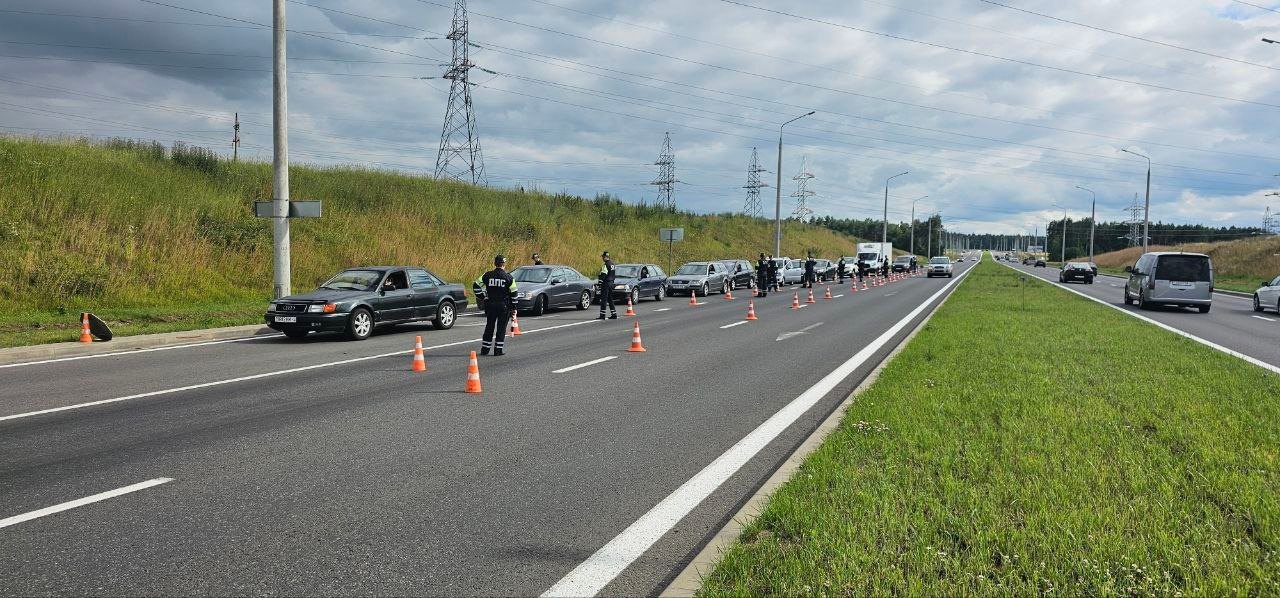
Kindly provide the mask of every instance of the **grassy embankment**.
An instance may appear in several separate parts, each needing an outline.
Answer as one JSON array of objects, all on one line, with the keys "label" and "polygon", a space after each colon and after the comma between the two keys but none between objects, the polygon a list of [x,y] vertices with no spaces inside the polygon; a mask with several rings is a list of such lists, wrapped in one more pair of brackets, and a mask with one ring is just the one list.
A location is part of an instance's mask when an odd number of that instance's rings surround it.
[{"label": "grassy embankment", "polygon": [[[1215,272],[1215,283],[1218,288],[1251,293],[1257,289],[1261,281],[1271,279],[1280,273],[1280,243],[1280,237],[1273,236],[1211,243],[1199,243],[1176,246],[1150,246],[1151,251],[1180,251],[1204,253],[1210,256],[1213,261]],[[1125,276],[1124,267],[1133,265],[1142,254],[1141,248],[1129,248],[1123,250],[1097,255],[1096,262],[1101,272]]]},{"label": "grassy embankment", "polygon": [[981,263],[923,330],[851,407],[840,426],[779,491],[706,581],[704,595],[810,595],[1122,594],[1277,595],[1280,589],[1280,377],[1033,279],[1021,283],[1017,273],[988,261]]},{"label": "grassy embankment", "polygon": [[[0,138],[0,261],[7,266],[0,278],[0,346],[74,340],[78,332],[78,312],[88,309],[103,317],[122,335],[258,322],[271,293],[271,237],[270,221],[252,218],[252,200],[272,197],[270,164],[223,161],[197,152],[167,152],[159,146],[111,147],[80,142]],[[504,252],[518,265],[536,250],[550,263],[566,263],[591,275],[601,250],[609,249],[616,260],[667,263],[666,246],[657,239],[660,226],[684,226],[687,239],[675,245],[675,260],[727,257],[749,258],[771,246],[772,222],[738,216],[673,213],[608,200],[486,189],[355,167],[329,168],[294,166],[291,170],[292,198],[324,200],[325,218],[292,221],[293,289],[308,290],[341,268],[362,264],[406,263],[426,265],[448,280],[467,282],[486,269],[495,253]],[[800,223],[786,223],[783,250],[791,254],[849,255],[857,240]]]}]

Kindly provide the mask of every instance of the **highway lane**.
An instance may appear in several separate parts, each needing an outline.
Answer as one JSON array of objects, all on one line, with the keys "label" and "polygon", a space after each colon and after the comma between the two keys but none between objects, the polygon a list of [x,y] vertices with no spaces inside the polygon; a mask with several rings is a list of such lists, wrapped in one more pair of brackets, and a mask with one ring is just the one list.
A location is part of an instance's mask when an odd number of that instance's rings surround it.
[{"label": "highway lane", "polygon": [[[1098,276],[1093,285],[1070,283],[1064,286],[1127,311],[1138,314],[1274,366],[1280,366],[1280,322],[1276,322],[1273,314],[1253,312],[1251,299],[1219,293],[1213,295],[1213,307],[1209,313],[1201,314],[1194,310],[1174,307],[1160,307],[1143,311],[1135,305],[1127,306],[1122,302],[1125,279],[1111,276]],[[1056,284],[1059,270],[1052,268],[1039,268],[1014,263],[1006,265]]]},{"label": "highway lane", "polygon": [[[406,354],[0,422],[0,519],[149,479],[168,477],[174,482],[0,529],[0,593],[247,593],[536,594],[546,589],[771,415],[950,281],[914,279],[836,299],[793,312],[789,292],[756,302],[760,321],[726,328],[743,318],[747,302],[714,296],[695,309],[679,299],[638,306],[646,354],[627,354],[631,321],[589,322],[594,312],[560,312],[557,318],[526,318],[524,329],[567,326],[514,338],[510,356],[480,360],[484,395],[460,394],[475,326],[424,335],[426,344],[466,343],[427,352],[428,374],[410,374]],[[30,393],[75,389],[80,376],[96,372],[94,388],[40,403],[47,406],[171,385],[242,375],[224,359],[258,373],[400,350],[413,338],[413,330],[385,334],[365,343],[260,341],[0,370],[6,382],[20,372],[4,403]],[[892,344],[832,391],[609,584],[605,593],[646,594],[659,590],[770,472],[874,366]],[[611,360],[558,375],[552,371],[612,356]],[[186,369],[195,354],[209,363],[203,370]]]}]

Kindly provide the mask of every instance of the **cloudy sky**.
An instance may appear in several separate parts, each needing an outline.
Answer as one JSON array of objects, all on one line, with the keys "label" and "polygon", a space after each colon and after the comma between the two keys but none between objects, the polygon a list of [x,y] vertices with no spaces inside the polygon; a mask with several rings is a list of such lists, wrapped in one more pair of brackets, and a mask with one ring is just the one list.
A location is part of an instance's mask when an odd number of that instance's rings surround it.
[{"label": "cloudy sky", "polygon": [[[815,215],[879,218],[886,177],[901,172],[890,190],[890,217],[905,221],[916,197],[918,214],[940,210],[953,231],[1028,233],[1066,211],[1073,217],[1088,216],[1091,189],[1097,193],[1099,220],[1120,220],[1145,182],[1146,160],[1120,151],[1124,147],[1153,160],[1152,220],[1259,226],[1280,172],[1280,47],[1259,40],[1280,35],[1279,1],[1157,0],[949,0],[927,3],[904,0],[665,0],[470,0],[474,102],[489,184],[583,194],[610,193],[632,202],[655,200],[656,156],[668,131],[676,154],[678,206],[700,212],[742,211],[751,149],[756,148],[772,186],[779,124],[812,109],[818,113],[786,127],[783,171],[783,214],[794,208],[795,176],[806,158]],[[232,112],[240,112],[244,156],[269,160],[271,147],[271,1],[265,0],[5,0],[0,1],[0,131],[19,134],[81,134],[186,141],[230,153]],[[291,158],[298,163],[352,162],[427,174],[433,170],[450,82],[439,79],[449,58],[452,0],[292,0],[288,3]],[[766,215],[773,216],[773,189],[762,190]]]}]

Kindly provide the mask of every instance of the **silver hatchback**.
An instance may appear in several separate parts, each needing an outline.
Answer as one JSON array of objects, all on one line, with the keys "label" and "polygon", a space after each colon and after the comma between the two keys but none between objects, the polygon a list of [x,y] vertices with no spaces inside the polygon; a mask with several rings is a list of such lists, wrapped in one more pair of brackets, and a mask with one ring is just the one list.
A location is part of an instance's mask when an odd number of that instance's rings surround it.
[{"label": "silver hatchback", "polygon": [[1173,252],[1150,252],[1141,256],[1134,266],[1125,268],[1130,275],[1125,287],[1124,300],[1126,305],[1136,302],[1142,310],[1157,305],[1170,305],[1195,307],[1202,313],[1210,312],[1213,288],[1213,271],[1211,259],[1205,254]]}]

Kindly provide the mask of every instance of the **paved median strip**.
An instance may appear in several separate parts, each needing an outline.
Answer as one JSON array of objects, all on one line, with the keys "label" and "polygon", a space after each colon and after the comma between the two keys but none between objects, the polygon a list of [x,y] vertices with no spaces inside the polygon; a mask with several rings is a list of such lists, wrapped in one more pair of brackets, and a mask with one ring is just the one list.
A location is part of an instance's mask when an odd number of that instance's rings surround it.
[{"label": "paved median strip", "polygon": [[612,360],[617,358],[617,356],[609,356],[566,367],[556,370],[551,373],[564,373],[587,367]]},{"label": "paved median strip", "polygon": [[173,478],[156,478],[153,479],[108,491],[22,514],[0,520],[0,528],[4,528],[49,515],[65,511],[142,490],[173,481]]}]

